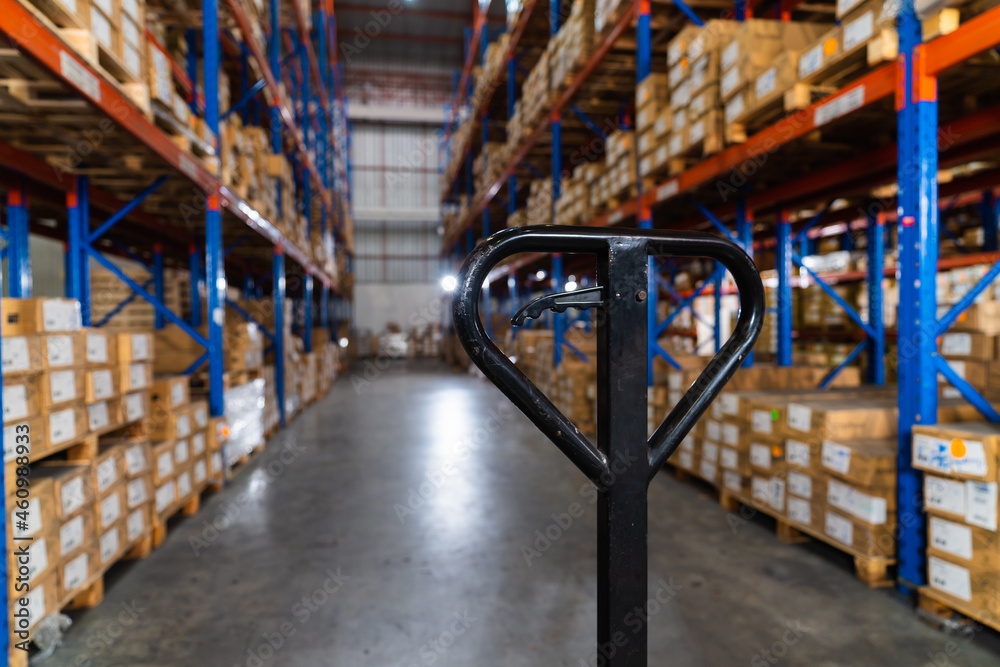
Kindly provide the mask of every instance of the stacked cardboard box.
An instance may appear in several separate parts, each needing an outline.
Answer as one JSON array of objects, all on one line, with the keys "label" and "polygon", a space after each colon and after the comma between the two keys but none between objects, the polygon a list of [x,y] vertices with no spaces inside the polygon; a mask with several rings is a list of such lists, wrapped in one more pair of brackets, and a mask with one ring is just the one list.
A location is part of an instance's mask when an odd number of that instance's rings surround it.
[{"label": "stacked cardboard box", "polygon": [[525,211],[527,225],[552,224],[552,179],[537,179],[532,181],[529,187],[529,194],[526,204]]},{"label": "stacked cardboard box", "polygon": [[670,92],[668,74],[652,73],[639,84],[636,93],[636,116],[637,148],[640,159],[640,176],[645,177],[658,173],[667,165],[669,157],[668,141],[673,119],[669,98]]},{"label": "stacked cardboard box", "polygon": [[574,76],[587,61],[591,53],[594,37],[595,0],[574,0],[569,15],[554,38],[550,40],[547,48],[550,56],[552,88],[556,91],[565,90],[573,81]]},{"label": "stacked cardboard box", "polygon": [[913,466],[925,471],[924,497],[928,518],[928,579],[930,588],[952,606],[974,617],[995,620],[1000,614],[1000,529],[998,525],[998,484],[1000,480],[1000,429],[995,425],[983,423],[957,423],[948,425],[915,427],[913,437]]}]

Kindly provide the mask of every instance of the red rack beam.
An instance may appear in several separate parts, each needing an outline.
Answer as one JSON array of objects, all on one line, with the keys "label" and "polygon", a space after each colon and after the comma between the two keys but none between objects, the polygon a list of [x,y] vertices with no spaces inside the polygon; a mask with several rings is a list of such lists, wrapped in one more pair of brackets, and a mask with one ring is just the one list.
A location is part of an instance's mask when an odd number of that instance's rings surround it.
[{"label": "red rack beam", "polygon": [[969,20],[952,33],[938,37],[926,44],[925,48],[927,73],[931,75],[935,75],[950,67],[958,64],[981,52],[997,46],[1000,42],[1000,7],[995,7]]},{"label": "red rack beam", "polygon": [[462,71],[458,88],[455,93],[451,106],[444,139],[445,143],[450,139],[460,101],[466,99],[466,89],[479,51],[478,47],[485,24],[485,12],[480,10],[479,0],[472,0],[474,13],[473,32],[465,62]]}]

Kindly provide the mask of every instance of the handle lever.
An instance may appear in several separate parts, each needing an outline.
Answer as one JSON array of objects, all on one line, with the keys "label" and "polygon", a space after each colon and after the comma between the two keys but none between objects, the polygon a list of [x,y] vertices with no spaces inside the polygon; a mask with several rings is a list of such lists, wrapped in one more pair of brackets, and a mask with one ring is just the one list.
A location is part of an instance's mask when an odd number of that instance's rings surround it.
[{"label": "handle lever", "polygon": [[519,310],[511,320],[512,326],[521,326],[529,319],[538,319],[547,309],[557,313],[563,313],[569,308],[584,310],[603,307],[604,303],[604,291],[601,286],[592,288],[543,296],[534,300]]}]

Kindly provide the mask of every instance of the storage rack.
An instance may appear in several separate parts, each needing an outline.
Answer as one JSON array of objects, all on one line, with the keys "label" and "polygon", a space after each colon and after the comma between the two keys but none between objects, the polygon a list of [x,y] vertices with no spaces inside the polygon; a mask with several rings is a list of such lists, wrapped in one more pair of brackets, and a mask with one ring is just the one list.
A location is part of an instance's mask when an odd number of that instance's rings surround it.
[{"label": "storage rack", "polygon": [[[936,422],[939,372],[991,421],[1000,421],[996,411],[937,354],[936,340],[999,274],[997,235],[999,169],[989,169],[939,186],[937,169],[966,163],[1000,147],[1000,107],[986,107],[973,112],[957,108],[962,68],[971,58],[1000,44],[1000,8],[989,9],[947,33],[924,43],[913,0],[902,0],[898,22],[899,54],[897,62],[881,65],[824,98],[665,180],[640,184],[638,195],[589,221],[590,226],[627,226],[714,230],[741,244],[747,251],[776,250],[778,365],[792,364],[791,288],[798,283],[792,267],[799,266],[860,325],[863,337],[844,362],[832,370],[824,385],[867,348],[869,383],[884,384],[886,340],[889,335],[908,342],[911,353],[899,355],[898,558],[899,589],[910,592],[926,584],[926,534],[918,501],[922,480],[911,464],[912,427]],[[581,93],[619,40],[632,51],[637,82],[649,75],[656,29],[678,31],[670,9],[635,0],[596,46],[586,65],[550,107],[542,124],[521,144],[499,178],[476,198],[471,189],[471,162],[479,134],[475,132],[466,159],[468,214],[444,236],[443,253],[457,260],[472,248],[478,232],[484,237],[499,226],[493,217],[517,209],[518,187],[531,176],[521,163],[531,155],[551,158],[554,202],[558,198],[563,156],[561,134],[568,109],[587,100]],[[795,247],[816,238],[864,229],[868,236],[868,271],[825,275],[806,270]],[[987,251],[938,259],[939,197],[949,199],[948,206],[979,205]],[[663,293],[688,309],[698,294],[716,295],[715,344],[720,347],[719,298],[724,292],[719,271],[692,293],[678,294],[661,275],[670,263],[650,265],[649,368],[656,355],[674,363],[655,341],[671,322],[656,321],[656,299]],[[832,132],[889,133],[897,139],[860,156],[815,164],[791,154],[809,155],[806,138],[818,128]],[[981,282],[939,320],[935,288],[936,271],[985,263],[995,264]],[[541,254],[515,258],[489,275],[490,284],[504,288],[511,311],[517,307],[520,277],[544,266]],[[546,10],[546,2],[525,2],[514,30],[507,74],[509,114],[518,93],[515,56],[519,36]],[[837,198],[869,192],[873,186],[898,181],[898,195],[869,203],[863,210],[831,210],[829,203]],[[832,283],[866,280],[871,317],[868,322],[831,290]],[[895,274],[900,285],[898,331],[887,331],[882,324],[882,277]],[[792,18],[798,2],[737,1],[728,19],[743,20],[763,4],[785,21]],[[898,268],[884,266],[886,225],[896,223],[899,248]],[[566,314],[553,316],[554,361],[561,362]],[[553,291],[563,291],[563,258],[553,257],[549,271]],[[675,0],[676,11],[700,26],[704,13]],[[444,184],[444,201],[457,201],[460,169],[453,181]],[[498,109],[482,103],[483,143],[488,119]],[[557,2],[549,6],[553,35],[558,28]],[[635,89],[604,91],[626,102]],[[457,89],[455,106],[468,99],[468,90]],[[811,214],[794,221],[791,212],[806,210]],[[601,137],[600,127],[591,121],[584,124]],[[550,125],[551,143],[539,149]]]},{"label": "storage rack", "polygon": [[[269,120],[272,153],[287,155],[294,166],[307,235],[313,226],[349,252],[352,248],[349,133],[333,1],[272,0],[263,3],[269,15],[270,34],[256,32],[250,0],[151,0],[147,4],[187,29],[188,62],[169,62],[174,83],[186,93],[189,106],[208,130],[205,137],[189,136],[191,148],[180,146],[152,118],[148,95],[121,81],[73,47],[68,35],[26,0],[0,0],[1,65],[24,75],[26,87],[45,91],[47,104],[30,124],[7,113],[0,134],[0,180],[6,191],[6,227],[0,231],[9,270],[9,296],[28,299],[33,294],[28,232],[66,242],[66,296],[80,300],[84,326],[104,324],[91,321],[90,264],[100,265],[124,282],[133,293],[119,308],[138,297],[155,307],[157,329],[173,323],[205,348],[205,354],[185,374],[207,367],[210,415],[223,416],[224,313],[254,321],[252,316],[226,297],[226,284],[241,285],[245,298],[260,298],[269,279],[275,311],[274,330],[262,327],[276,361],[276,388],[282,427],[285,423],[283,376],[286,286],[294,279],[301,304],[301,332],[306,353],[311,352],[313,323],[337,331],[336,312],[350,313],[350,289],[341,291],[337,275],[326,270],[282,231],[280,221],[267,219],[223,182],[219,161],[220,120],[232,114]],[[187,321],[164,305],[164,269],[169,264],[191,270],[191,316]],[[217,92],[224,57],[240,71],[240,96],[230,109],[221,109]],[[146,268],[154,279],[141,286],[107,258],[108,254],[132,259]],[[7,611],[0,623],[2,656],[10,649]],[[0,549],[0,568],[7,573],[7,540]],[[0,601],[8,610],[8,594],[5,586]],[[209,314],[203,322],[202,290]],[[64,111],[52,112],[54,98]],[[0,526],[6,531],[6,512]]]}]

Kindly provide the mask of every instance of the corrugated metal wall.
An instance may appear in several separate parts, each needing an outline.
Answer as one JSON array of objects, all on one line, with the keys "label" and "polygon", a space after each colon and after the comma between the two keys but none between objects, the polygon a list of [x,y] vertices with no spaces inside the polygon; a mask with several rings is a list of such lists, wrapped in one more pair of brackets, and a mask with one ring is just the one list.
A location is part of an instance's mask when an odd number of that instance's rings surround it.
[{"label": "corrugated metal wall", "polygon": [[354,205],[360,217],[366,209],[428,209],[438,205],[438,184],[437,159],[438,147],[437,128],[355,123],[352,150],[355,200]]},{"label": "corrugated metal wall", "polygon": [[362,221],[358,220],[355,229],[355,265],[356,281],[363,283],[437,283],[441,272],[440,247],[441,242],[438,233],[438,221]]}]

